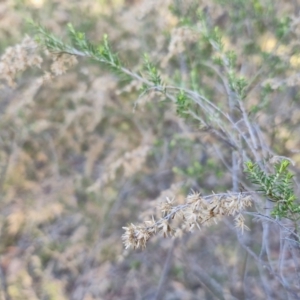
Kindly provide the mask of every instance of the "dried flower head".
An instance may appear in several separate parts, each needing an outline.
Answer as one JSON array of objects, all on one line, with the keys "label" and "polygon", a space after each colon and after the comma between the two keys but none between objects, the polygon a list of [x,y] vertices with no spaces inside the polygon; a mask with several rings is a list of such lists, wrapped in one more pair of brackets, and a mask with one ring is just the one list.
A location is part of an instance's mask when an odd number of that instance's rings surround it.
[{"label": "dried flower head", "polygon": [[135,248],[133,249],[140,248],[144,249],[146,246],[146,244],[149,239],[152,235],[152,234],[148,229],[147,231],[147,227],[141,226],[136,226],[132,224],[127,227],[122,228],[126,231],[125,232],[122,237],[125,247],[127,250],[130,246],[131,247]]},{"label": "dried flower head", "polygon": [[244,217],[241,213],[237,215],[234,220],[235,220],[235,227],[239,228],[242,232],[243,234],[244,230],[250,230],[248,226],[245,225],[245,219]]},{"label": "dried flower head", "polygon": [[[133,224],[127,227],[122,227],[125,231],[122,237],[122,239],[126,249],[130,247],[135,248],[145,248],[148,240],[155,234],[161,232],[164,237],[171,236],[181,236],[183,231],[192,231],[196,226],[199,230],[202,225],[208,225],[212,223],[217,223],[218,220],[224,216],[235,216],[235,227],[239,228],[243,232],[250,229],[245,224],[245,220],[242,213],[246,208],[252,205],[252,196],[248,193],[230,193],[214,194],[207,196],[201,196],[200,193],[193,192],[187,196],[185,204],[174,206],[174,199],[166,198],[166,201],[160,204],[159,208],[162,213],[163,217],[156,221],[153,217],[151,221],[144,222],[144,225],[137,226]],[[176,227],[170,224],[175,218],[180,220]]]},{"label": "dried flower head", "polygon": [[55,55],[57,54],[51,54],[53,62],[51,66],[51,70],[54,75],[56,76],[64,74],[69,68],[76,64],[77,64],[77,60],[75,56],[66,54],[61,54]]},{"label": "dried flower head", "polygon": [[37,53],[38,46],[32,38],[26,36],[21,43],[16,45],[12,47],[7,48],[0,60],[0,79],[4,79],[7,83],[11,87],[15,86],[15,79],[18,73],[25,71],[28,68],[34,66],[40,68],[43,60]]}]

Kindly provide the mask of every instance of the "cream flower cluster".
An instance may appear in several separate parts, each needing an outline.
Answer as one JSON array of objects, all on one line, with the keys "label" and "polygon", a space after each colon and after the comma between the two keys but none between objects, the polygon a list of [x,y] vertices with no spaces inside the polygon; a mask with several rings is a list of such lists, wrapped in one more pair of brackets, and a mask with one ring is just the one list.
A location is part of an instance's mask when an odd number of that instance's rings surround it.
[{"label": "cream flower cluster", "polygon": [[[217,223],[218,220],[224,216],[235,216],[235,226],[243,231],[249,229],[245,224],[245,220],[242,213],[246,208],[252,205],[252,196],[248,193],[232,193],[214,194],[207,196],[201,196],[201,194],[193,192],[186,199],[186,203],[181,205],[173,205],[174,199],[167,198],[166,201],[160,204],[159,208],[163,216],[160,220],[155,220],[152,216],[152,220],[146,221],[140,225],[131,224],[127,227],[122,227],[125,231],[122,237],[123,242],[126,249],[131,247],[135,249],[140,248],[145,248],[148,241],[151,237],[160,232],[164,237],[169,236],[178,236],[184,231],[191,231],[196,227],[200,229],[201,226],[208,225],[212,223]],[[180,221],[179,222],[172,221],[176,219]]]}]

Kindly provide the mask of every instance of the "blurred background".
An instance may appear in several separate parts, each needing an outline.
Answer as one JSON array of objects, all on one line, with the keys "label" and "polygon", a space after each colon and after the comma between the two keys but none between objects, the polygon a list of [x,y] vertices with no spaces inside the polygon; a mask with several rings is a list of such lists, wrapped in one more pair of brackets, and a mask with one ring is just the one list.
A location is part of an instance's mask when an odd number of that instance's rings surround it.
[{"label": "blurred background", "polygon": [[[45,81],[40,79],[50,72],[50,60],[45,57],[41,68],[30,68],[19,74],[12,88],[2,79],[0,97],[0,198],[0,300],[29,299],[62,300],[173,299],[266,299],[290,299],[273,274],[260,272],[256,262],[241,245],[240,239],[259,256],[262,237],[262,224],[250,218],[246,220],[251,230],[241,238],[229,219],[178,239],[152,238],[144,251],[124,250],[121,237],[127,224],[141,222],[157,214],[156,206],[167,197],[174,198],[181,204],[192,189],[207,194],[232,190],[232,178],[227,164],[231,159],[231,149],[210,132],[202,128],[195,120],[179,116],[174,105],[155,93],[139,96],[140,83],[136,81],[127,82],[95,62],[79,58],[78,63],[65,73]],[[24,39],[25,35],[34,36],[26,19],[31,18],[59,37],[66,38],[66,25],[70,22],[95,43],[100,42],[104,34],[108,34],[113,48],[132,71],[140,70],[145,51],[161,70],[163,79],[171,79],[180,86],[191,86],[202,89],[220,107],[226,109],[225,96],[220,93],[219,80],[200,62],[211,58],[211,49],[204,44],[198,45],[198,38],[188,30],[199,23],[196,11],[204,13],[212,27],[219,26],[225,47],[237,51],[240,70],[250,78],[260,70],[264,60],[273,55],[263,79],[272,78],[273,89],[266,94],[261,77],[246,103],[250,114],[257,114],[257,121],[263,129],[265,142],[275,153],[289,157],[296,163],[293,169],[297,179],[300,159],[298,70],[300,63],[298,17],[299,5],[297,1],[281,1],[253,0],[245,2],[239,0],[191,1],[103,0],[91,1],[5,0],[0,2],[0,54]],[[270,232],[275,236],[272,240],[271,255],[277,264],[279,242],[275,226]],[[295,274],[287,256],[283,270],[294,280]],[[281,32],[292,28],[292,35],[281,41]]]}]

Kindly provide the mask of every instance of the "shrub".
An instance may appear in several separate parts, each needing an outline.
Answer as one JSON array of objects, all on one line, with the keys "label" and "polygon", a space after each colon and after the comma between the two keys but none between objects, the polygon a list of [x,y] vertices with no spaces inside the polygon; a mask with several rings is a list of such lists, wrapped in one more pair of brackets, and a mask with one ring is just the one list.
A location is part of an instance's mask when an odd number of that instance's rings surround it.
[{"label": "shrub", "polygon": [[[67,26],[67,37],[61,38],[54,32],[32,21],[30,23],[35,32],[35,41],[29,40],[33,50],[38,42],[42,54],[24,48],[24,43],[8,50],[1,60],[2,78],[12,85],[16,73],[34,65],[48,71],[38,79],[38,85],[47,84],[51,91],[51,82],[77,64],[75,73],[91,78],[98,76],[98,67],[113,75],[99,85],[110,85],[109,91],[124,102],[111,98],[111,103],[98,104],[111,96],[107,92],[89,94],[88,79],[75,78],[83,87],[82,98],[63,99],[53,116],[49,108],[56,107],[55,101],[47,108],[46,127],[51,138],[51,130],[59,133],[61,139],[55,140],[60,148],[59,161],[76,154],[80,156],[87,148],[90,154],[85,165],[85,170],[77,172],[78,182],[74,191],[79,205],[85,207],[93,201],[110,208],[108,219],[115,215],[116,223],[125,230],[122,237],[125,248],[145,248],[150,238],[156,242],[155,235],[172,236],[175,242],[169,247],[166,263],[154,299],[161,299],[174,250],[180,243],[179,238],[188,239],[190,231],[209,225],[203,232],[210,237],[235,234],[240,254],[238,259],[226,251],[232,251],[233,238],[218,240],[216,250],[206,245],[213,252],[208,261],[217,265],[208,275],[200,267],[194,266],[198,248],[191,242],[187,248],[194,256],[194,260],[185,257],[186,270],[196,276],[207,293],[218,299],[259,297],[264,294],[271,299],[299,298],[299,207],[297,183],[299,157],[299,138],[296,133],[299,126],[298,100],[297,96],[299,56],[298,52],[299,18],[290,12],[296,8],[289,4],[261,1],[217,0],[205,6],[194,1],[164,3],[160,11],[157,7],[145,6],[142,35],[135,27],[131,33],[125,26],[117,32],[103,33],[102,42],[91,42],[89,30],[78,31],[70,22]],[[145,192],[135,192],[135,204],[140,198],[157,199],[159,203],[157,211],[153,208],[154,201],[144,201],[142,205],[124,204],[122,210],[117,191],[127,194],[126,184],[137,186]],[[108,155],[109,136],[118,134],[129,139],[122,154]],[[162,172],[167,165],[173,170],[161,180],[153,181],[150,174]],[[63,167],[58,164],[57,172],[64,177],[71,176],[73,171],[67,163]],[[222,262],[226,263],[227,272],[233,270],[235,275],[227,282],[221,269]],[[29,108],[23,120],[31,134],[32,127]],[[112,233],[107,224],[101,232],[101,238]],[[95,171],[96,161],[105,165],[102,171]],[[147,27],[154,17],[158,23]],[[28,146],[38,148],[29,138]],[[140,220],[140,224],[131,223],[131,218]],[[62,207],[54,209],[60,217]],[[107,217],[104,213],[100,218],[103,224]],[[133,118],[130,112],[132,108],[137,112]],[[95,150],[90,139],[96,139]],[[105,143],[98,138],[104,133]],[[12,232],[20,233],[20,226]],[[162,23],[167,16],[171,21]],[[23,216],[21,224],[28,222]],[[10,70],[16,61],[17,68]],[[119,149],[116,142],[112,149]],[[117,131],[111,126],[117,124]],[[220,222],[224,227],[214,225]],[[128,249],[123,255],[129,255]]]}]

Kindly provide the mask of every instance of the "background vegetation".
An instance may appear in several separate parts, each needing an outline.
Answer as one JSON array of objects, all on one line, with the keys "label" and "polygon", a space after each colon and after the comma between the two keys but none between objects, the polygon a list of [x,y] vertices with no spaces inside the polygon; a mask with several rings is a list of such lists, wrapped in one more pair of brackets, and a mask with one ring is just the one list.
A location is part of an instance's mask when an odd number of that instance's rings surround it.
[{"label": "background vegetation", "polygon": [[[1,200],[0,205],[0,267],[1,299],[219,299],[300,299],[299,210],[300,117],[299,102],[300,29],[299,6],[297,1],[242,0],[186,1],[171,0],[161,1],[88,1],[7,0],[0,3],[0,76],[1,80],[0,113]],[[232,217],[224,217],[217,223],[192,233],[180,232],[172,239],[164,239],[162,235],[153,236],[144,251],[124,249],[121,237],[126,225],[162,217],[157,205],[168,197],[181,205],[192,190],[204,194],[256,191],[251,208],[244,213],[245,223],[250,230],[243,233],[236,227]],[[29,18],[42,25],[48,32],[25,21]],[[30,37],[37,36],[42,46],[38,48]],[[95,44],[94,48],[85,43],[86,39]]]}]

